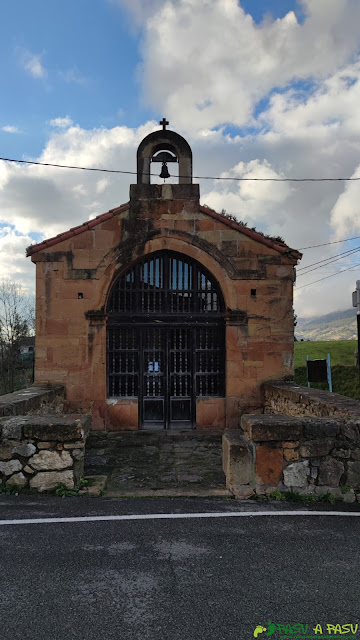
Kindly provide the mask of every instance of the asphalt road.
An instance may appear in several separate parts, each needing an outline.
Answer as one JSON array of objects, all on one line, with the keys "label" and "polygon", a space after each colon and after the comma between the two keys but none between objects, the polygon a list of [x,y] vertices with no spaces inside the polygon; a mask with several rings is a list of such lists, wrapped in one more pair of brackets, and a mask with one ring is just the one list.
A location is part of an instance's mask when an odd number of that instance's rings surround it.
[{"label": "asphalt road", "polygon": [[[308,623],[311,634],[314,625],[360,623],[359,573],[360,563],[360,517],[343,515],[350,512],[359,513],[358,505],[334,516],[318,515],[281,515],[280,511],[294,509],[281,503],[274,506],[249,502],[243,503],[221,499],[126,499],[122,500],[10,496],[0,499],[0,640],[246,640],[254,637],[256,625]],[[2,524],[4,520],[140,514],[194,514],[207,512],[247,514],[238,517],[120,520]],[[266,510],[266,515],[247,515]],[[281,637],[275,631],[273,639]]]}]

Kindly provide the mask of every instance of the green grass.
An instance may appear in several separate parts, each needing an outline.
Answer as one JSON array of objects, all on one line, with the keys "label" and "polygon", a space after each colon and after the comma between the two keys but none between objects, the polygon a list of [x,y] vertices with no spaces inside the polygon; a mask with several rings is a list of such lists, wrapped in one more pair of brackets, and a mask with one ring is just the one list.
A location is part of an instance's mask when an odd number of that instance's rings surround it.
[{"label": "green grass", "polygon": [[321,341],[295,342],[295,353],[294,364],[295,368],[305,366],[306,358],[306,354],[308,354],[310,359],[326,359],[328,352],[330,355],[331,365],[354,366],[354,353],[358,341],[344,340],[335,341]]},{"label": "green grass", "polygon": [[[296,384],[307,386],[306,369],[306,353],[310,359],[326,359],[328,352],[330,354],[333,388],[333,392],[360,400],[359,372],[354,365],[354,352],[357,345],[357,341],[324,341],[314,342],[311,341],[307,342],[299,342],[295,343],[294,365],[295,369],[294,376]],[[318,384],[312,383],[310,387],[314,388],[328,390],[328,384]]]}]

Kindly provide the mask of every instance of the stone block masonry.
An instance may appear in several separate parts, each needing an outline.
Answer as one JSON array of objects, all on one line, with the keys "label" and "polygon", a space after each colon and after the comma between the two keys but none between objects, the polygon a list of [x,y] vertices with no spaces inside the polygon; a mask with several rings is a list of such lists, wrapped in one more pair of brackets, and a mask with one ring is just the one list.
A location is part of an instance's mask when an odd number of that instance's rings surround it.
[{"label": "stone block masonry", "polygon": [[[237,498],[247,498],[254,494],[259,495],[270,494],[277,490],[283,492],[292,491],[300,494],[320,496],[330,493],[334,498],[349,502],[360,501],[360,417],[351,416],[333,418],[327,417],[320,418],[309,416],[296,417],[277,414],[251,414],[242,416],[241,423],[242,430],[227,430],[223,437],[224,470],[227,477],[227,485]],[[253,461],[249,466],[249,453],[251,446],[254,452]]]},{"label": "stone block masonry", "polygon": [[35,416],[28,415],[0,418],[0,482],[8,488],[13,487],[20,489],[34,489],[40,492],[54,490],[58,484],[62,483],[69,489],[78,488],[80,479],[84,472],[84,452],[86,440],[91,426],[91,416],[57,415]]}]

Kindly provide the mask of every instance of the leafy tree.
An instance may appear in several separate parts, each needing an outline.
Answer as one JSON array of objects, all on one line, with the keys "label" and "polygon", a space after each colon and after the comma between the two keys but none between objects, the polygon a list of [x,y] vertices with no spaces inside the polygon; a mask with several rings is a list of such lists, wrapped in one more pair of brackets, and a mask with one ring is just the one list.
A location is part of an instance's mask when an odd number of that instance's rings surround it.
[{"label": "leafy tree", "polygon": [[0,283],[0,382],[2,389],[2,393],[11,393],[16,389],[19,372],[21,368],[20,350],[23,339],[34,333],[34,309],[33,302],[19,283],[5,280]]}]

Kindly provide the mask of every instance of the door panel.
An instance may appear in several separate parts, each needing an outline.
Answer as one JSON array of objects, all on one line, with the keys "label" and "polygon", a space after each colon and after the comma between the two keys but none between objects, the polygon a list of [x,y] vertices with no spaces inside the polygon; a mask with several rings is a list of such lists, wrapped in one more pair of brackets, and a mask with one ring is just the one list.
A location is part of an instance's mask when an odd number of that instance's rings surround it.
[{"label": "door panel", "polygon": [[224,395],[224,371],[225,351],[222,325],[202,326],[171,326],[167,325],[163,326],[108,327],[108,392],[111,397],[139,397],[139,408],[140,428],[149,429],[170,429],[195,427],[196,421],[195,410],[197,397],[218,397]]},{"label": "door panel", "polygon": [[143,369],[142,402],[142,423],[144,429],[181,428],[189,428],[193,426],[193,369],[192,346],[192,330],[188,328],[151,327],[142,330]]},{"label": "door panel", "polygon": [[169,428],[189,428],[193,426],[193,368],[192,345],[192,332],[190,328],[170,328],[168,332],[169,360],[169,401],[170,405],[169,424]]},{"label": "door panel", "polygon": [[211,397],[224,395],[225,335],[224,317],[225,305],[219,284],[203,265],[188,256],[165,249],[142,257],[117,278],[111,288],[106,306],[107,320],[107,397],[112,398],[139,397],[139,427],[152,429],[193,427],[196,423],[195,414],[196,397]]},{"label": "door panel", "polygon": [[166,414],[165,399],[167,394],[166,371],[166,359],[165,355],[166,343],[166,335],[163,328],[159,328],[150,327],[142,330],[142,350],[143,354],[142,389],[142,405],[143,426],[147,429],[161,429],[165,427],[166,421]]}]

